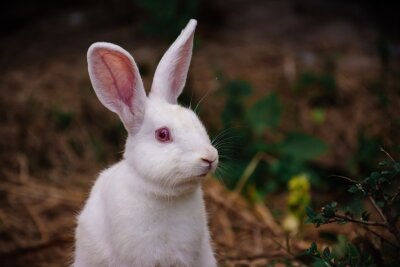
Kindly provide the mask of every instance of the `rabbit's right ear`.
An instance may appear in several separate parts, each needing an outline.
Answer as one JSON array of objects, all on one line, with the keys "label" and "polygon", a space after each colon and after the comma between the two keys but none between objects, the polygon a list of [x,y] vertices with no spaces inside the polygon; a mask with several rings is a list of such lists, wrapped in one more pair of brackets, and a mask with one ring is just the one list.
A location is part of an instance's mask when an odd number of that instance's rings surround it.
[{"label": "rabbit's right ear", "polygon": [[151,98],[155,97],[176,105],[177,100],[185,85],[190,63],[191,62],[193,43],[194,33],[197,23],[196,19],[191,19],[187,25],[175,41],[165,53],[157,67],[155,73],[151,90],[149,96]]},{"label": "rabbit's right ear", "polygon": [[133,59],[129,53],[120,47],[111,43],[99,42],[91,45],[87,53],[89,75],[96,94],[102,104],[110,110],[118,114],[125,127],[129,133],[135,133],[140,126],[143,120],[145,106],[146,96],[141,78],[137,67]]}]

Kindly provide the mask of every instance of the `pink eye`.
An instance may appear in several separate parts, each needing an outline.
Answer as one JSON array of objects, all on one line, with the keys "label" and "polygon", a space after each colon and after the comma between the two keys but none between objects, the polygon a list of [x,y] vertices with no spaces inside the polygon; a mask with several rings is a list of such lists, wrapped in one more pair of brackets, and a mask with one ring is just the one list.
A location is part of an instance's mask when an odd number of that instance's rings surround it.
[{"label": "pink eye", "polygon": [[166,127],[164,127],[159,129],[155,131],[156,139],[161,142],[168,142],[172,141],[170,136],[170,132],[168,128]]}]

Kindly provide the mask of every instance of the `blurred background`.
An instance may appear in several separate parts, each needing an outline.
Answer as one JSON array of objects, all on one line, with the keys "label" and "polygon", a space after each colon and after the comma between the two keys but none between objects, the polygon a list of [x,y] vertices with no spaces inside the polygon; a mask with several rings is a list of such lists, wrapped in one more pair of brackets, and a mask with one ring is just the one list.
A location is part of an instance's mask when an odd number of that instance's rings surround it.
[{"label": "blurred background", "polygon": [[[219,169],[205,184],[205,195],[215,250],[221,266],[398,266],[400,262],[395,252],[400,248],[398,186],[397,176],[400,172],[400,57],[399,10],[394,3],[370,1],[286,0],[277,1],[211,0],[137,0],[29,1],[15,0],[3,6],[0,25],[0,266],[66,266],[72,259],[75,217],[81,208],[98,173],[121,158],[126,134],[117,117],[102,106],[95,95],[87,73],[86,52],[91,43],[101,40],[116,43],[131,52],[139,67],[146,89],[150,88],[153,74],[160,58],[191,17],[198,19],[193,58],[185,90],[180,99],[182,105],[198,106],[197,111],[219,150],[221,161]],[[373,226],[367,222],[382,222],[383,225]],[[313,224],[327,224],[316,229]]]}]

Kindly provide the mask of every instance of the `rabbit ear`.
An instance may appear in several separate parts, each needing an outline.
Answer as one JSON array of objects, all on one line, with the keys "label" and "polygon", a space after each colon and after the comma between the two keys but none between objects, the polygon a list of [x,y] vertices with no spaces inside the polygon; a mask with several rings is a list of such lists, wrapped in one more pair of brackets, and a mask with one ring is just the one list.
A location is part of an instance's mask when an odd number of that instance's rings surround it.
[{"label": "rabbit ear", "polygon": [[102,104],[110,110],[118,114],[128,132],[132,133],[139,128],[143,120],[146,96],[141,78],[137,67],[133,59],[129,53],[120,47],[111,43],[99,42],[91,45],[87,53],[89,75],[96,94]]},{"label": "rabbit ear", "polygon": [[179,36],[166,52],[159,63],[155,73],[152,86],[151,91],[149,96],[160,98],[172,104],[176,104],[178,97],[181,93],[185,84],[188,71],[192,55],[193,39],[195,28],[197,24],[197,20],[191,19]]}]

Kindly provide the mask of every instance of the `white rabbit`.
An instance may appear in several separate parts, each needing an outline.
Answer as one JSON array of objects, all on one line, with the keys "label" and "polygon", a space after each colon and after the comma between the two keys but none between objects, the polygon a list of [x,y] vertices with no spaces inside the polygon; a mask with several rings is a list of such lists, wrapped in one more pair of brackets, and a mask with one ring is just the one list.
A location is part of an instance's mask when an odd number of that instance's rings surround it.
[{"label": "white rabbit", "polygon": [[101,42],[93,44],[88,51],[88,64],[89,74],[95,91],[102,104],[112,111],[118,114],[128,133],[123,159],[100,174],[79,217],[76,232],[76,241],[74,267],[93,267],[102,266],[129,267],[133,266],[142,267],[167,266],[215,267],[217,264],[212,250],[201,186],[206,174],[216,169],[218,162],[218,152],[212,145],[204,127],[194,112],[177,104],[177,99],[184,87],[192,53],[194,31],[197,23],[193,18],[162,58],[156,70],[151,90],[147,98],[136,64],[128,52],[113,44]]}]

